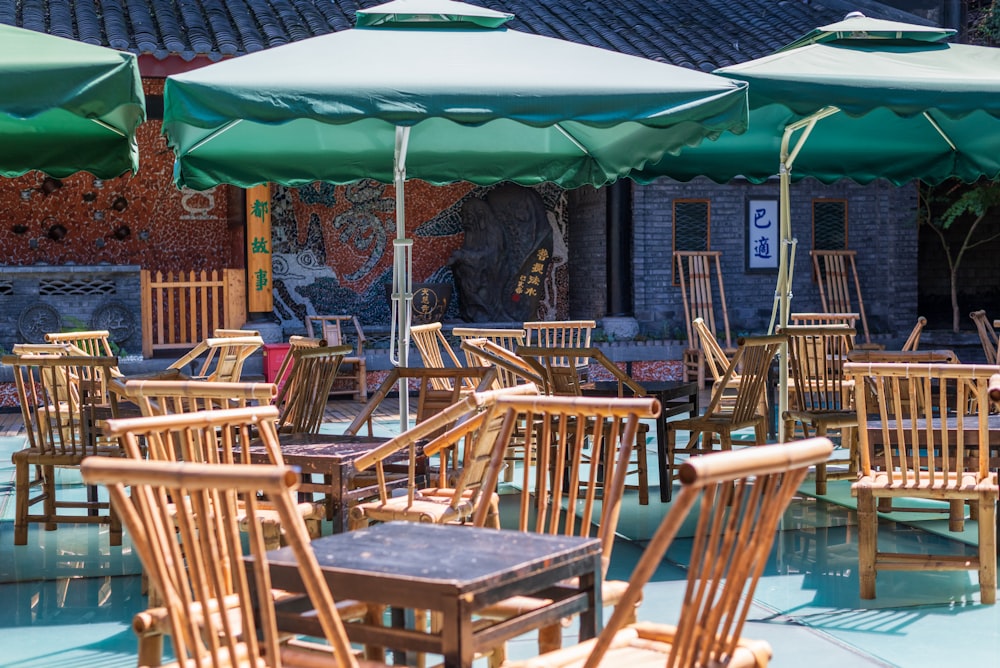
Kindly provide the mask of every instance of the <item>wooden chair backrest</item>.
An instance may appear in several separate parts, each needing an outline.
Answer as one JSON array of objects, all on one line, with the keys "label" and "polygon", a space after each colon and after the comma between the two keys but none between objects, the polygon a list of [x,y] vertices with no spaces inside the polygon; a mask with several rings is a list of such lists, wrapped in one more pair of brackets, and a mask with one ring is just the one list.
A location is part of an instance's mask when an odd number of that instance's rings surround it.
[{"label": "wooden chair backrest", "polygon": [[780,519],[812,466],[827,460],[832,452],[832,443],[824,437],[694,457],[680,466],[681,487],[632,572],[627,589],[595,643],[590,648],[585,666],[598,666],[617,633],[629,623],[634,607],[641,600],[643,588],[660,566],[667,549],[683,526],[690,526],[689,514],[697,514],[689,569],[675,634],[670,639],[672,647],[665,665],[669,668],[726,665],[740,641],[745,621],[753,602],[755,588],[768,562]]},{"label": "wooden chair backrest", "polygon": [[[281,646],[261,522],[256,521],[261,495],[280,515],[286,541],[294,553],[306,588],[329,646],[311,648],[313,660],[320,658],[315,652],[327,652],[332,666],[358,666],[337,609],[309,544],[309,537],[294,495],[299,478],[296,470],[284,466],[181,463],[102,458],[90,458],[81,466],[85,483],[104,485],[167,612],[174,654],[193,665],[276,666],[292,662],[289,648]],[[208,431],[246,431],[253,422],[265,440],[276,442],[273,406],[207,414],[163,416],[110,421],[109,432],[138,448],[140,440],[187,441],[195,431],[202,431],[201,441],[210,438]],[[239,608],[234,614],[210,614],[213,610]],[[254,559],[254,568],[244,568],[247,555]],[[246,549],[240,533],[247,532]]]},{"label": "wooden chair backrest", "polygon": [[[496,399],[496,411],[505,414],[499,440],[508,444],[514,437],[525,452],[535,452],[534,463],[524,461],[517,530],[557,535],[597,536],[602,542],[602,574],[607,572],[620,511],[628,467],[640,420],[659,417],[660,403],[652,398],[573,397],[555,396],[505,396]],[[487,484],[494,485],[498,471],[493,471]],[[523,424],[533,425],[531,429],[523,430]]]},{"label": "wooden chair backrest", "polygon": [[919,341],[923,330],[927,323],[927,318],[920,316],[917,320],[901,349],[903,351],[916,351],[919,345]]},{"label": "wooden chair backrest", "polygon": [[[82,374],[81,378],[87,383],[91,391],[100,393],[91,396],[91,401],[97,405],[111,402],[110,388],[113,383],[117,382],[123,377],[116,364],[105,372],[102,366],[93,366],[85,365],[78,368],[77,373]],[[55,355],[81,357],[115,357],[111,355],[105,355],[101,353],[91,353],[69,341],[54,342],[38,344],[26,343],[20,343],[12,345],[12,353],[16,355],[34,354],[39,355]],[[99,374],[97,378],[90,378],[93,373]],[[94,349],[101,346],[89,346]]]},{"label": "wooden chair backrest", "polygon": [[[417,488],[415,469],[415,445],[421,441],[427,441],[423,447],[423,454],[428,457],[439,455],[438,486],[453,489],[450,504],[455,509],[463,500],[463,496],[468,490],[472,495],[471,504],[476,505],[490,464],[494,456],[494,447],[504,415],[491,409],[499,397],[516,395],[537,394],[537,390],[533,385],[525,384],[516,387],[470,393],[394,437],[374,450],[359,457],[355,462],[355,467],[359,472],[375,466],[381,499],[384,503],[389,497],[383,462],[389,457],[407,448],[411,452],[408,483],[408,502],[412,504]],[[449,460],[457,463],[452,468],[447,467]]]},{"label": "wooden chair backrest", "polygon": [[[328,346],[352,345],[353,349],[352,357],[359,357],[364,355],[364,346],[367,340],[361,325],[357,317],[352,315],[311,315],[305,317],[306,333],[307,338],[322,338]],[[352,344],[349,337],[343,330],[349,322],[354,328],[354,343]],[[348,358],[344,361],[353,361]]]},{"label": "wooden chair backrest", "polygon": [[[45,334],[46,342],[56,344],[70,344],[77,349],[72,354],[94,357],[114,357],[118,355],[112,350],[110,339],[110,332],[106,330],[90,330],[84,331],[49,333]],[[112,375],[117,378],[122,375],[117,366],[112,369]]]},{"label": "wooden chair backrest", "polygon": [[[411,340],[417,349],[425,367],[439,369],[455,367],[460,368],[464,365],[455,353],[444,334],[440,323],[431,323],[429,324],[412,326],[410,330]],[[451,389],[448,379],[443,378],[436,378],[431,382],[435,389],[444,390]],[[468,391],[473,391],[474,387],[466,385],[464,389]]]},{"label": "wooden chair backrest", "polygon": [[[401,379],[405,379],[409,385],[416,385],[417,395],[417,409],[414,422],[420,423],[443,409],[459,401],[463,395],[468,393],[464,388],[470,385],[480,392],[491,389],[496,381],[497,375],[496,369],[492,367],[450,367],[441,369],[421,367],[393,367],[389,374],[352,422],[345,430],[345,434],[357,434],[367,425],[367,435],[375,435],[376,411],[391,393],[396,390]],[[444,380],[445,389],[438,389],[436,381]]]},{"label": "wooden chair backrest", "polygon": [[84,455],[96,454],[99,439],[94,431],[98,422],[98,408],[105,403],[108,391],[104,380],[111,377],[111,369],[117,366],[118,358],[104,356],[92,357],[76,355],[19,354],[2,356],[0,363],[11,366],[22,415],[30,447],[48,455]]},{"label": "wooden chair backrest", "polygon": [[[697,318],[701,318],[712,333],[722,333],[721,343],[727,351],[733,347],[721,269],[721,251],[675,251],[674,253],[681,290],[688,338],[688,348],[695,349],[700,347],[698,333],[693,326],[693,321]],[[716,293],[718,297],[718,308],[715,299]]]},{"label": "wooden chair backrest", "polygon": [[215,337],[207,339],[197,344],[186,354],[167,367],[169,369],[183,370],[186,366],[204,356],[203,362],[193,376],[200,380],[220,382],[236,382],[240,380],[245,361],[263,345],[263,340],[258,334],[240,337],[232,336]]},{"label": "wooden chair backrest", "polygon": [[844,380],[843,366],[853,348],[855,330],[844,325],[822,327],[800,326],[779,327],[777,332],[788,336],[789,369],[790,387],[796,399],[796,408],[805,411],[839,411],[850,410],[853,394],[850,384]]},{"label": "wooden chair backrest", "polygon": [[[622,397],[630,395],[637,396],[646,396],[646,390],[642,385],[630,377],[599,349],[595,347],[534,347],[524,346],[519,349],[518,353],[533,369],[542,380],[543,393],[552,395],[581,396],[583,392],[583,383],[572,367],[561,366],[560,361],[567,358],[588,359],[597,364],[619,384],[618,396]],[[629,388],[629,392],[625,392],[625,387]]]},{"label": "wooden chair backrest", "polygon": [[874,404],[867,393],[857,393],[857,410],[862,419],[877,422],[883,445],[877,455],[871,450],[868,429],[860,428],[861,474],[868,476],[875,468],[887,472],[890,484],[951,489],[968,488],[962,472],[974,473],[977,481],[989,477],[989,447],[979,447],[989,442],[989,390],[991,379],[998,373],[995,365],[945,364],[907,364],[895,363],[873,364],[846,363],[845,373],[858,384],[865,383],[872,388]]},{"label": "wooden chair backrest", "polygon": [[702,349],[706,365],[713,377],[714,381],[719,382],[730,362],[729,357],[719,343],[714,333],[708,327],[703,317],[694,318],[692,325],[697,335],[697,339]]},{"label": "wooden chair backrest", "polygon": [[[591,346],[592,331],[596,326],[596,321],[590,320],[568,320],[566,321],[536,321],[523,323],[525,334],[525,345],[533,347],[580,347],[585,348]],[[577,368],[585,367],[590,361],[585,358],[566,358],[558,361],[561,365]],[[517,347],[515,353],[521,348]]]},{"label": "wooden chair backrest", "polygon": [[492,366],[497,369],[498,387],[511,387],[525,383],[532,383],[541,388],[543,382],[542,377],[537,374],[534,368],[515,352],[489,339],[483,338],[468,338],[461,341],[461,346],[469,361],[469,366]]},{"label": "wooden chair backrest", "polygon": [[[514,351],[520,346],[525,344],[526,333],[524,329],[487,328],[467,327],[454,327],[451,334],[459,339],[460,344],[472,339],[484,339],[509,351]],[[466,363],[470,366],[475,366],[480,363],[473,352],[462,346],[466,354]],[[505,387],[509,384],[502,379]],[[503,370],[500,377],[504,376]]]},{"label": "wooden chair backrest", "polygon": [[[780,335],[745,337],[738,338],[736,352],[721,379],[713,388],[709,403],[703,414],[704,418],[723,417],[735,424],[749,423],[760,414],[761,402],[767,387],[769,368],[782,343],[787,341],[787,337]],[[731,380],[738,375],[740,379],[735,396],[730,392]]]},{"label": "wooden chair backrest", "polygon": [[979,310],[970,313],[970,317],[976,325],[977,330],[985,356],[987,364],[996,364],[998,357],[998,336],[992,324],[988,319],[984,310]]},{"label": "wooden chair backrest", "polygon": [[314,338],[294,342],[285,360],[290,368],[274,402],[280,411],[278,422],[280,431],[295,433],[318,433],[323,422],[329,395],[344,358],[353,352],[351,346],[313,346]]},{"label": "wooden chair backrest", "polygon": [[856,250],[811,250],[810,254],[813,262],[814,277],[819,287],[821,301],[823,310],[828,313],[857,313],[861,321],[865,344],[871,343],[870,334],[866,316],[856,264]]},{"label": "wooden chair backrest", "polygon": [[124,383],[122,395],[137,405],[142,415],[147,416],[188,413],[200,411],[239,408],[255,405],[270,405],[276,396],[275,384],[254,382],[223,382],[180,380],[131,380]]}]

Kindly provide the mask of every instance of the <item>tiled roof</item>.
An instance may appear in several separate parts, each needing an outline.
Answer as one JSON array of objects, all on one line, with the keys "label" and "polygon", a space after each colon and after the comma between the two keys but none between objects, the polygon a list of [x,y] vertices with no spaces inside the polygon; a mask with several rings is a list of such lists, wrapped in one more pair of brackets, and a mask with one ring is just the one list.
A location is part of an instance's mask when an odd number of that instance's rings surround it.
[{"label": "tiled roof", "polygon": [[[471,0],[475,4],[516,15],[509,27],[706,71],[769,54],[817,26],[839,20],[850,10],[860,9],[870,16],[914,21],[916,17],[868,0]],[[176,55],[187,61],[200,56],[214,61],[352,27],[356,9],[381,4],[382,0],[119,0],[0,0],[0,22],[162,59]]]}]

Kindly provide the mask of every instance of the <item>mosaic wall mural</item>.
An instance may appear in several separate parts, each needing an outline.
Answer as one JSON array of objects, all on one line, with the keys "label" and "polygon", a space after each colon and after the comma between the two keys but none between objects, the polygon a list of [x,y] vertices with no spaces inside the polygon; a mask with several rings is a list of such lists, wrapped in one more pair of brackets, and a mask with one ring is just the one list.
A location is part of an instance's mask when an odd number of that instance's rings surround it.
[{"label": "mosaic wall mural", "polygon": [[179,191],[172,183],[173,156],[160,134],[160,122],[148,122],[139,127],[140,168],[137,174],[103,181],[83,172],[61,179],[53,179],[35,171],[14,179],[0,179],[0,209],[6,213],[0,229],[0,263],[18,266],[38,264],[89,264],[138,265],[143,268],[164,271],[212,270],[232,266],[227,231],[227,204],[223,187],[203,192]]},{"label": "mosaic wall mural", "polygon": [[[395,233],[395,195],[393,186],[369,181],[343,186],[317,184],[297,189],[272,187],[272,222],[275,312],[287,333],[301,332],[306,314],[356,314],[366,328],[387,327],[391,316],[386,286],[391,283],[393,244]],[[407,233],[413,240],[413,281],[449,285],[452,297],[443,320],[460,320],[460,298],[450,262],[464,244],[463,213],[468,216],[470,202],[473,209],[488,206],[491,191],[497,188],[515,188],[526,191],[541,202],[543,224],[553,237],[552,261],[541,284],[537,319],[565,318],[567,278],[566,263],[566,198],[564,190],[549,185],[529,189],[509,185],[483,188],[465,184],[433,186],[420,181],[407,181]]]}]

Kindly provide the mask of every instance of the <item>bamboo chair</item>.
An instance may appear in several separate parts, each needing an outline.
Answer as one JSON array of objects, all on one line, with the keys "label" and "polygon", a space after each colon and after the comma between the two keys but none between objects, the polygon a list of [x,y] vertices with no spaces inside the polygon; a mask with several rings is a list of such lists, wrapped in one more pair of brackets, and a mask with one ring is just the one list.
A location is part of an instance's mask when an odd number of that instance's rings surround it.
[{"label": "bamboo chair", "polygon": [[[483,345],[479,342],[488,341],[491,345],[491,353],[497,353],[500,349],[499,356],[514,355],[513,351],[518,347],[524,344],[526,335],[523,329],[500,329],[457,327],[452,330],[452,334],[459,339],[460,347],[465,352],[465,361],[467,366],[490,365],[493,361],[486,361],[482,353]],[[499,387],[508,387],[523,382],[521,376],[514,370],[509,369],[502,365],[497,367]],[[466,342],[471,342],[472,348],[466,346]]]},{"label": "bamboo chair", "polygon": [[[112,349],[110,339],[110,332],[106,330],[90,330],[69,332],[49,333],[45,334],[46,343],[74,345],[77,350],[73,353],[85,356],[98,357],[117,357],[116,353]],[[112,377],[118,377],[123,376],[116,365],[112,370]]]},{"label": "bamboo chair", "polygon": [[858,426],[858,414],[854,406],[854,384],[844,377],[843,366],[853,347],[855,330],[844,325],[822,327],[798,326],[779,327],[778,332],[788,336],[789,372],[789,386],[793,399],[780,418],[784,421],[786,438],[790,439],[797,426],[801,428],[803,436],[825,436],[832,431],[840,432],[841,447],[849,451],[848,469],[842,472],[828,473],[826,463],[816,466],[815,487],[817,495],[826,495],[828,479],[857,479],[858,455],[856,431]]},{"label": "bamboo chair", "polygon": [[[312,315],[305,318],[307,338],[321,338],[326,341],[326,345],[335,347],[349,344],[349,338],[345,333],[348,323],[352,325],[354,332],[353,354],[347,356],[343,359],[337,381],[347,379],[349,382],[348,391],[353,392],[355,400],[364,402],[368,398],[366,357],[364,347],[367,340],[358,318],[351,315]],[[331,393],[341,392],[336,383]]]},{"label": "bamboo chair", "polygon": [[987,364],[993,365],[997,364],[998,354],[998,336],[992,324],[987,318],[985,310],[979,310],[970,313],[970,317],[976,326]]},{"label": "bamboo chair", "polygon": [[[379,500],[357,504],[349,512],[350,529],[362,528],[372,522],[401,521],[416,521],[442,524],[470,522],[480,503],[489,509],[482,523],[499,529],[498,498],[493,489],[483,484],[492,461],[503,456],[496,438],[504,416],[495,406],[499,396],[538,393],[533,385],[522,385],[511,388],[469,393],[454,403],[358,459],[354,465],[359,472],[375,467],[379,490]],[[406,496],[392,496],[387,487],[383,464],[408,449],[410,461]],[[441,454],[437,482],[421,488],[416,473],[416,447],[418,442],[428,440],[422,450],[425,458]],[[445,457],[446,450],[451,450],[458,456]]]},{"label": "bamboo chair", "polygon": [[[596,326],[596,320],[568,320],[566,321],[536,321],[523,323],[525,334],[525,345],[536,347],[574,347],[587,348],[591,346],[592,331]],[[589,364],[589,360],[585,358],[561,359],[561,365],[575,368],[581,378],[586,378]]]},{"label": "bamboo chair", "polygon": [[524,359],[511,350],[486,338],[468,338],[461,342],[461,346],[472,366],[493,366],[497,371],[497,387],[509,387],[525,383],[532,383],[540,387],[544,381]]},{"label": "bamboo chair", "polygon": [[[496,381],[496,370],[490,367],[450,367],[441,369],[414,367],[393,367],[387,377],[350,424],[345,429],[344,434],[359,434],[363,428],[369,436],[385,435],[376,433],[376,410],[386,400],[390,393],[395,392],[401,379],[405,379],[409,385],[416,384],[417,402],[415,422],[419,423],[456,402],[466,393],[464,387],[471,386],[478,391],[490,389]],[[443,384],[446,389],[438,389]]]},{"label": "bamboo chair", "polygon": [[[440,322],[410,327],[410,333],[412,342],[418,350],[424,367],[437,369],[460,368],[464,366],[444,335]],[[449,379],[443,378],[436,378],[431,381],[434,388],[440,390],[452,390]],[[470,384],[464,384],[462,390],[468,392],[474,391],[475,387]]]},{"label": "bamboo chair", "polygon": [[923,330],[927,323],[927,319],[925,317],[919,316],[914,326],[903,345],[901,349],[903,351],[916,351],[919,345],[919,341]]},{"label": "bamboo chair", "polygon": [[278,371],[279,391],[273,403],[280,408],[279,432],[318,434],[325,418],[325,411],[329,396],[343,360],[354,351],[350,346],[318,346],[323,340],[292,337],[290,349]]},{"label": "bamboo chair", "polygon": [[[526,333],[524,329],[463,327],[454,327],[451,334],[459,339],[459,343],[471,339],[486,339],[508,350],[515,351],[517,347],[525,344]],[[469,365],[474,365],[473,360],[467,355],[467,361]]]},{"label": "bamboo chair", "polygon": [[[136,551],[165,602],[160,611],[171,634],[173,650],[182,665],[242,666],[371,667],[384,665],[373,661],[360,661],[355,657],[342,622],[359,606],[357,602],[335,602],[320,572],[292,496],[299,476],[291,467],[263,465],[234,467],[220,464],[151,462],[135,460],[103,461],[92,457],[82,468],[85,481],[106,486],[113,503],[122,514]],[[277,632],[275,598],[268,574],[268,557],[259,522],[251,521],[246,549],[235,528],[241,517],[255,518],[259,507],[258,494],[265,494],[288,528],[290,546],[298,560],[305,585],[328,644],[310,643],[307,647]],[[112,421],[112,433],[136,444],[138,437],[168,440],[192,427],[192,415]],[[170,501],[184,499],[185,512],[173,515],[166,512]],[[244,568],[245,557],[252,557],[255,568]],[[229,426],[228,417],[218,420],[219,426]]]},{"label": "bamboo chair", "polygon": [[[700,317],[714,337],[716,332],[722,332],[724,344],[722,348],[726,356],[735,352],[732,340],[721,269],[721,251],[674,251],[681,290],[688,341],[683,357],[684,377],[686,381],[697,380],[700,389],[705,388],[705,371],[706,361],[698,332],[693,326],[693,321]],[[718,315],[714,294],[718,294]],[[717,326],[721,315],[721,329]]]},{"label": "bamboo chair", "polygon": [[[876,575],[881,570],[979,571],[981,603],[995,604],[997,581],[996,505],[1000,491],[995,474],[989,469],[989,410],[991,378],[997,376],[996,366],[959,364],[846,364],[844,373],[857,384],[869,383],[874,387],[875,405],[868,404],[867,393],[857,393],[858,414],[867,417],[867,428],[860,429],[861,474],[851,491],[857,498],[860,595],[863,600],[876,598]],[[958,530],[964,520],[963,502],[973,503],[978,513],[978,555],[968,556],[883,552],[878,549],[878,517],[875,506],[879,499],[903,497],[948,501],[953,514],[950,528]],[[979,408],[970,414],[967,409],[971,404]],[[910,398],[905,404],[899,399],[905,394]]]},{"label": "bamboo chair", "polygon": [[[690,460],[680,468],[681,489],[637,563],[622,598],[597,638],[522,661],[508,663],[505,668],[565,668],[582,666],[611,668],[651,666],[671,668],[765,668],[773,654],[769,643],[741,637],[758,581],[765,570],[781,518],[812,464],[828,459],[832,448],[828,439],[815,439],[711,455]],[[669,546],[692,514],[696,519],[689,572],[676,626],[652,622],[629,623],[644,587],[659,567]]]},{"label": "bamboo chair", "polygon": [[[522,346],[517,353],[542,377],[542,390],[544,394],[575,397],[583,396],[585,383],[578,375],[574,367],[562,365],[565,359],[591,359],[605,369],[618,383],[618,397],[630,396],[645,397],[647,392],[642,385],[627,375],[604,355],[597,347],[540,347]],[[633,456],[629,473],[638,474],[638,484],[626,486],[639,492],[640,505],[649,505],[648,469],[645,445],[648,437],[649,424],[639,422],[632,450]]]},{"label": "bamboo chair", "polygon": [[[851,250],[811,250],[810,254],[813,262],[814,277],[818,284],[823,311],[827,313],[857,313],[861,321],[864,340],[858,347],[879,349],[885,347],[871,341],[855,259],[858,252]],[[856,301],[856,309],[852,296],[852,292]]]},{"label": "bamboo chair", "polygon": [[856,323],[859,318],[859,314],[855,312],[797,312],[790,314],[789,321],[789,325],[800,326],[820,326],[841,325],[856,329]]},{"label": "bamboo chair", "polygon": [[186,354],[167,367],[168,370],[182,371],[192,364],[197,365],[199,359],[203,360],[197,371],[192,375],[193,379],[220,382],[239,382],[245,361],[263,345],[263,339],[258,335],[248,335],[246,336],[219,336],[206,339],[196,345]]},{"label": "bamboo chair", "polygon": [[[651,398],[574,397],[564,396],[505,396],[497,399],[497,410],[506,415],[497,442],[509,444],[514,437],[520,445],[519,432],[523,423],[534,425],[527,435],[529,451],[538,453],[534,463],[526,461],[523,467],[517,529],[552,535],[595,536],[602,542],[602,579],[607,576],[633,445],[636,441],[642,419],[656,419],[660,411],[659,401]],[[479,612],[485,618],[506,620],[544,606],[545,600],[520,596],[496,604]],[[539,653],[557,649],[561,644],[561,624],[539,629]],[[626,587],[626,582],[603,579],[601,590],[604,607],[617,605]],[[496,666],[504,659],[505,649],[500,646],[491,656],[491,663]],[[497,472],[492,471],[487,482],[490,489],[496,484]]]},{"label": "bamboo chair", "polygon": [[[666,479],[661,481],[661,485],[666,485],[666,499],[670,501],[677,455],[695,456],[716,452],[715,437],[719,438],[719,448],[724,451],[732,449],[732,433],[744,428],[753,427],[755,435],[754,445],[766,444],[768,415],[761,411],[762,402],[761,395],[765,393],[769,368],[782,343],[788,339],[782,335],[738,338],[736,351],[721,381],[712,394],[709,404],[702,415],[666,422]],[[741,378],[736,396],[731,398],[726,395],[725,389],[731,378],[737,374],[738,368]],[[686,447],[677,448],[676,441],[678,431],[690,431]]]},{"label": "bamboo chair", "polygon": [[56,479],[58,470],[78,467],[87,456],[122,457],[123,453],[117,443],[97,438],[100,421],[107,417],[101,410],[108,392],[104,383],[117,363],[117,358],[25,353],[3,356],[0,362],[12,367],[15,385],[27,436],[27,447],[13,453],[15,501],[14,520],[14,545],[27,545],[29,523],[41,523],[47,531],[56,530],[59,523],[110,524],[110,545],[121,545],[121,525],[107,503],[99,500],[95,490],[89,490],[85,500],[70,501]]}]

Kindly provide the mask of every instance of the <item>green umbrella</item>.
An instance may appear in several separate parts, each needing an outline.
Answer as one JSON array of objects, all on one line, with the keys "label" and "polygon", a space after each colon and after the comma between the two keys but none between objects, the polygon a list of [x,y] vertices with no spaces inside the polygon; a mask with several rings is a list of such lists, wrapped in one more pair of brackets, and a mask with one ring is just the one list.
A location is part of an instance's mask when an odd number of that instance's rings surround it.
[{"label": "green umbrella", "polygon": [[138,167],[138,150],[135,138],[136,129],[145,118],[143,90],[135,55],[6,25],[0,24],[0,174],[11,178],[32,170],[40,170],[59,178],[83,170],[102,178],[116,177],[128,170],[135,172]]},{"label": "green umbrella", "polygon": [[657,62],[504,28],[511,15],[448,0],[400,0],[357,12],[356,28],[301,41],[167,78],[163,130],[175,152],[176,184],[201,190],[223,182],[245,187],[269,181],[295,186],[317,181],[345,183],[367,178],[396,183],[397,232],[393,285],[393,343],[399,337],[397,364],[405,367],[410,309],[409,241],[404,239],[403,183],[408,176],[439,184],[462,181],[484,185],[508,180],[527,185],[550,181],[568,188],[611,183],[648,162],[727,131],[742,132],[746,126],[746,84]]}]

